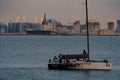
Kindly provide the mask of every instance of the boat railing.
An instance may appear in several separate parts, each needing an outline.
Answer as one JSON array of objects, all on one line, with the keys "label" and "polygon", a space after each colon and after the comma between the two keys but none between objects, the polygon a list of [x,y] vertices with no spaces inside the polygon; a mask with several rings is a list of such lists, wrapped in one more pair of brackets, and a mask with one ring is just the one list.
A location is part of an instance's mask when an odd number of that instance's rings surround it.
[{"label": "boat railing", "polygon": [[52,60],[50,59],[49,58],[49,63],[55,64],[64,63],[75,63],[77,61],[85,61],[89,58],[88,54],[67,54],[61,55],[61,54],[57,57],[58,56],[54,56]]}]

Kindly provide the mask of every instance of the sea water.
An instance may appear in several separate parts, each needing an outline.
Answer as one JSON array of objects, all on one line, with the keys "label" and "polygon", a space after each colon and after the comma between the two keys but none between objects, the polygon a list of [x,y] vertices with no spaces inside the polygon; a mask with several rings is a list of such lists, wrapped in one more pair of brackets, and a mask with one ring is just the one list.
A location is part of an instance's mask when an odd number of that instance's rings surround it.
[{"label": "sea water", "polygon": [[107,59],[111,61],[113,63],[111,71],[69,71],[65,70],[61,71],[57,70],[48,70],[47,63],[48,65],[48,60],[54,56],[56,56],[60,54],[60,53],[65,54],[81,54],[84,48],[85,49],[87,50],[86,43],[86,37],[84,36],[0,36],[0,80],[120,80],[120,37],[114,36],[96,36],[90,37],[90,59],[100,60]]}]

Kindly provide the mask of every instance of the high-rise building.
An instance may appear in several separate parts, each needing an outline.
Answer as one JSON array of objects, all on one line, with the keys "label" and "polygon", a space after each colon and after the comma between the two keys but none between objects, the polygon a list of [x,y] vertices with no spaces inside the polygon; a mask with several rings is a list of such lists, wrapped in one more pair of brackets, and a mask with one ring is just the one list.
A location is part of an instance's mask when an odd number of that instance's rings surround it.
[{"label": "high-rise building", "polygon": [[6,33],[7,31],[7,25],[0,23],[0,33]]},{"label": "high-rise building", "polygon": [[13,22],[15,23],[10,22],[9,24],[8,22],[8,29],[9,33],[24,33],[28,30],[40,30],[41,25],[36,23],[27,23],[17,22]]},{"label": "high-rise building", "polygon": [[8,32],[11,33],[20,33],[22,30],[22,23],[17,23],[19,22],[15,23],[10,22],[9,24],[8,22]]}]

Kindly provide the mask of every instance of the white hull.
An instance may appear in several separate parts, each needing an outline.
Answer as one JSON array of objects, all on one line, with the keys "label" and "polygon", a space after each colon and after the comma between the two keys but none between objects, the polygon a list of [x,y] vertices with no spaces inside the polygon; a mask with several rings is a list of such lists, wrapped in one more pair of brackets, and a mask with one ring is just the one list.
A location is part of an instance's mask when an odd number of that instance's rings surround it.
[{"label": "white hull", "polygon": [[75,66],[72,66],[68,68],[74,70],[76,69],[77,70],[111,70],[112,66],[112,63],[98,62],[83,62],[81,63],[76,63]]}]

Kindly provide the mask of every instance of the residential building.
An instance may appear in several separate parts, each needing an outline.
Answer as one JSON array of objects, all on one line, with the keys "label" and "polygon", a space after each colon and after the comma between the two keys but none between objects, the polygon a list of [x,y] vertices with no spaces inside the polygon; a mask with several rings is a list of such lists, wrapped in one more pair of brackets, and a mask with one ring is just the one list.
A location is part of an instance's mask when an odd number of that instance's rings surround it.
[{"label": "residential building", "polygon": [[117,34],[113,33],[115,32],[108,29],[103,29],[105,30],[100,30],[100,33],[98,34],[105,36],[107,36],[112,35],[110,36],[115,35]]},{"label": "residential building", "polygon": [[119,33],[120,33],[120,20],[117,20],[117,25],[116,32]]},{"label": "residential building", "polygon": [[73,24],[73,28],[71,34],[80,34],[80,21],[75,21]]},{"label": "residential building", "polygon": [[[89,33],[91,35],[99,35],[100,27],[100,23],[98,22],[90,22],[88,23]],[[81,26],[80,24],[80,30],[81,34],[86,34],[87,33],[87,29],[86,24],[82,24]]]},{"label": "residential building", "polygon": [[108,22],[108,29],[112,31],[114,31],[114,22]]}]

